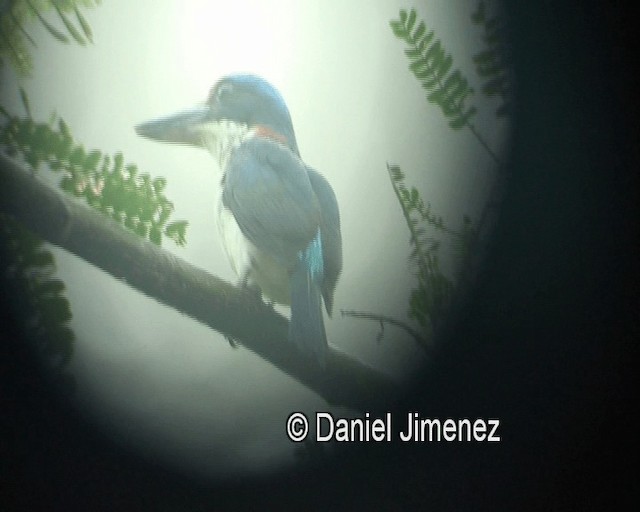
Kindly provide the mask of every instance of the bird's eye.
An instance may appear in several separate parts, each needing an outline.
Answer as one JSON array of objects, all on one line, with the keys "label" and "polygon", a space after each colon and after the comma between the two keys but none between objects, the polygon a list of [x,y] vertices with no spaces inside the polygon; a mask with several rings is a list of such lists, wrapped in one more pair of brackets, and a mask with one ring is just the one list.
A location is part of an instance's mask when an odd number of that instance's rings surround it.
[{"label": "bird's eye", "polygon": [[233,91],[233,85],[229,83],[223,83],[218,86],[216,93],[216,99],[217,101],[221,101]]}]

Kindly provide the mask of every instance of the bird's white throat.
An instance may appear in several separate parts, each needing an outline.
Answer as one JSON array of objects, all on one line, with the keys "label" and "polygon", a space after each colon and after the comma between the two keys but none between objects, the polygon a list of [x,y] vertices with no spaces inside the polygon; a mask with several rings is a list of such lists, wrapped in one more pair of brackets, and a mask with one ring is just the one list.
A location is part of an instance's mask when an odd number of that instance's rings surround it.
[{"label": "bird's white throat", "polygon": [[252,133],[247,125],[227,120],[221,120],[216,122],[212,122],[201,125],[200,130],[203,144],[217,161],[221,172],[225,172],[229,159],[234,150],[247,139],[251,137]]}]

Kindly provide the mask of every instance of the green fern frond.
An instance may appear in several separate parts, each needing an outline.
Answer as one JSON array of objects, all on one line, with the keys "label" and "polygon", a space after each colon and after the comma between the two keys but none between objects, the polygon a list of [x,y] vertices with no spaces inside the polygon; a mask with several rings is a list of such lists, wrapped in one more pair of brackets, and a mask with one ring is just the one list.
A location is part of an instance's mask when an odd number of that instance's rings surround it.
[{"label": "green fern frond", "polygon": [[[85,8],[96,6],[100,1],[86,0],[8,0],[0,3],[0,66],[7,60],[21,77],[29,76],[32,68],[32,61],[31,48],[37,46],[29,33],[29,26],[34,22],[40,23],[53,38],[62,43],[67,44],[72,40],[81,45],[86,45],[86,41],[93,42],[91,27],[80,11],[80,7]],[[46,13],[55,11],[64,28],[56,26],[56,20]],[[75,15],[77,22],[72,19]]]},{"label": "green fern frond", "polygon": [[92,30],[89,24],[81,13],[77,6],[74,6],[74,11],[77,19],[82,29],[85,36],[89,42],[93,43],[93,35]]},{"label": "green fern frond", "polygon": [[425,203],[416,187],[406,187],[404,173],[398,165],[386,164],[393,190],[397,198],[410,233],[409,240],[410,248],[409,261],[414,265],[415,273],[418,283],[416,288],[411,291],[409,316],[417,321],[428,332],[440,319],[451,299],[456,285],[455,281],[444,275],[439,264],[439,253],[443,242],[439,234],[446,235],[452,247],[457,269],[457,277],[459,277],[464,266],[468,264],[476,234],[470,218],[464,214],[461,229],[456,231],[447,226],[441,216],[434,213],[430,203]]},{"label": "green fern frond", "polygon": [[65,294],[66,290],[64,283],[55,277],[55,262],[53,254],[47,250],[43,241],[25,228],[18,222],[7,215],[0,213],[0,268],[5,269],[0,275],[3,291],[12,299],[10,305],[14,310],[14,316],[23,320],[23,330],[27,338],[38,352],[44,356],[44,361],[51,366],[60,385],[73,386],[73,379],[71,375],[64,373],[64,367],[72,357],[75,340],[75,336],[69,325],[72,318],[71,306]]},{"label": "green fern frond", "polygon": [[404,174],[399,166],[387,164],[387,169],[394,192],[397,198],[410,233],[409,243],[411,247],[410,260],[415,266],[415,275],[418,281],[418,286],[411,293],[410,301],[409,316],[415,319],[427,332],[436,323],[449,300],[453,289],[453,283],[441,271],[439,267],[438,254],[441,243],[439,239],[429,234],[436,230],[449,232],[444,225],[441,218],[431,213],[431,205],[425,204],[418,191],[415,187],[407,188],[404,179]]},{"label": "green fern frond", "polygon": [[139,172],[135,164],[126,164],[121,153],[109,156],[96,149],[88,151],[74,140],[64,120],[59,118],[56,125],[36,122],[29,117],[9,116],[0,127],[0,143],[8,154],[21,157],[35,172],[44,163],[50,170],[61,174],[60,186],[62,190],[85,201],[89,206],[112,218],[127,228],[159,245],[164,235],[180,246],[186,243],[187,221],[169,221],[175,206],[165,197],[166,180],[162,178],[152,179],[149,174]]},{"label": "green fern frond", "polygon": [[503,24],[498,16],[488,17],[485,3],[481,0],[478,4],[477,10],[471,15],[472,22],[482,27],[483,31],[483,39],[487,47],[474,55],[473,59],[478,75],[485,80],[481,91],[488,97],[499,97],[502,101],[495,111],[498,117],[507,116],[512,110],[512,86],[511,79],[508,47],[505,40]]},{"label": "green fern frond", "polygon": [[33,4],[30,0],[26,0],[27,5],[29,6],[33,13],[38,19],[40,22],[51,35],[60,42],[67,44],[69,41],[68,37],[45,19],[37,8]]},{"label": "green fern frond", "polygon": [[27,115],[30,120],[32,117],[32,115],[31,111],[30,104],[28,97],[25,91],[21,86],[19,90],[21,101]]},{"label": "green fern frond", "polygon": [[468,81],[459,70],[452,71],[453,60],[450,54],[447,54],[440,40],[435,38],[433,30],[428,31],[424,22],[420,21],[416,28],[417,14],[414,8],[408,12],[404,9],[399,12],[399,19],[390,21],[390,26],[395,36],[405,42],[408,47],[404,51],[410,62],[409,68],[427,92],[427,101],[439,106],[443,114],[448,120],[451,128],[458,130],[468,124],[476,112],[475,107],[466,105],[466,101],[473,92]]},{"label": "green fern frond", "polygon": [[86,41],[75,26],[64,13],[59,6],[57,1],[53,0],[53,5],[68,32],[76,42],[82,46],[86,45]]}]

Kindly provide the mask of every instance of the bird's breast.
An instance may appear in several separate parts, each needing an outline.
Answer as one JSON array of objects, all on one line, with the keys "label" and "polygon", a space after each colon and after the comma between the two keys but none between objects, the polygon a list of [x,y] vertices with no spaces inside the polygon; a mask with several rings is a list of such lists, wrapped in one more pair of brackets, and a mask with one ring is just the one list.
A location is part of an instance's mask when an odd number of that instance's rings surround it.
[{"label": "bird's breast", "polygon": [[216,208],[216,220],[223,248],[234,272],[241,279],[246,279],[247,284],[259,287],[264,295],[273,301],[285,305],[290,305],[289,271],[286,267],[279,263],[271,256],[255,247],[244,235],[231,211],[223,205],[221,192],[218,197]]}]

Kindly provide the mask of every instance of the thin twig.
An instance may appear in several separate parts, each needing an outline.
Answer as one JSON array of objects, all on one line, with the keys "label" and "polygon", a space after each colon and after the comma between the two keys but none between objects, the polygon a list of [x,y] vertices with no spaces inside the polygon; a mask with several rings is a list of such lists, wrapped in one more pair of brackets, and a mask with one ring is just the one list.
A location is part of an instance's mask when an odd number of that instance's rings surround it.
[{"label": "thin twig", "polygon": [[392,174],[392,166],[387,162],[387,171],[395,194],[400,205],[408,228],[411,234],[411,238],[415,245],[418,257],[419,263],[423,268],[428,268],[426,256],[424,253],[423,248],[414,224],[412,221],[409,211],[405,208],[403,200]]},{"label": "thin twig", "polygon": [[340,310],[342,317],[347,316],[356,318],[360,318],[372,320],[379,322],[382,326],[386,323],[397,326],[405,331],[413,337],[417,344],[426,350],[430,350],[431,346],[425,337],[419,332],[407,324],[401,321],[389,316],[372,313],[353,310],[345,310]]}]

